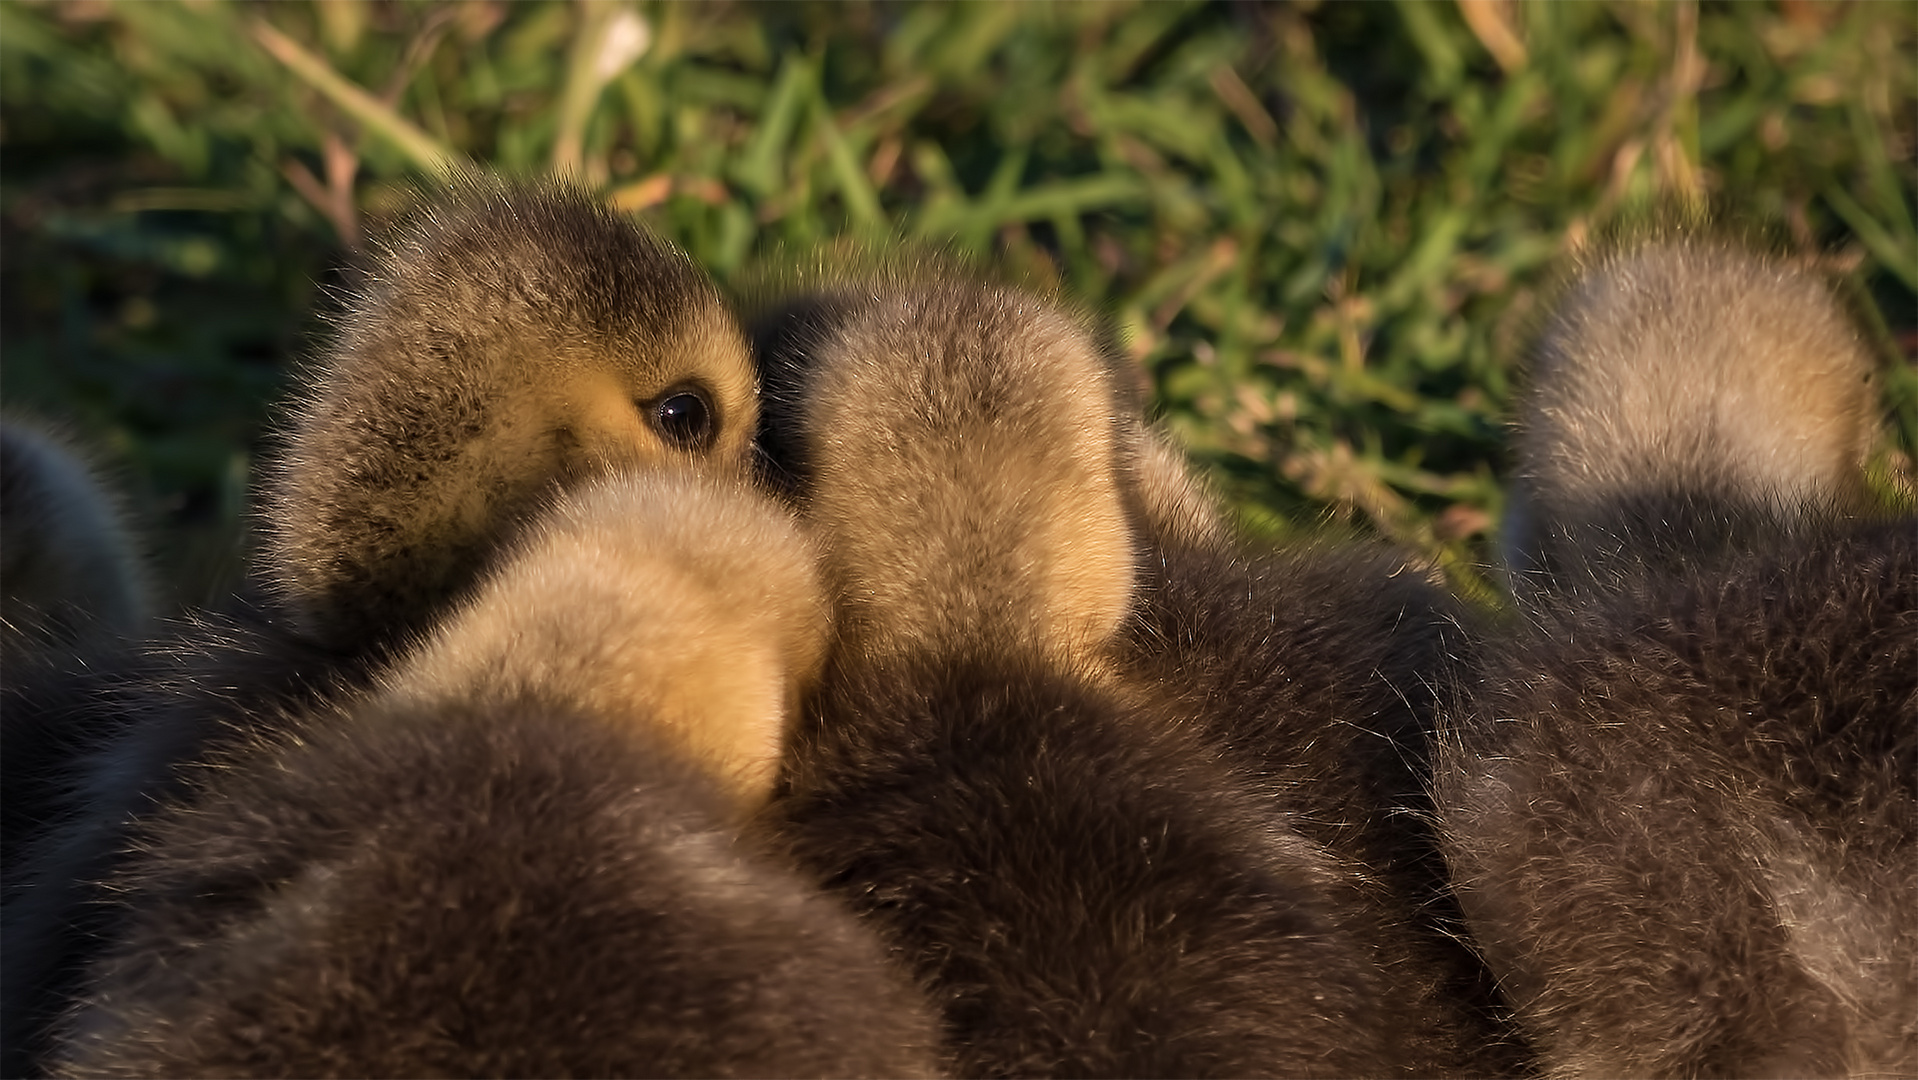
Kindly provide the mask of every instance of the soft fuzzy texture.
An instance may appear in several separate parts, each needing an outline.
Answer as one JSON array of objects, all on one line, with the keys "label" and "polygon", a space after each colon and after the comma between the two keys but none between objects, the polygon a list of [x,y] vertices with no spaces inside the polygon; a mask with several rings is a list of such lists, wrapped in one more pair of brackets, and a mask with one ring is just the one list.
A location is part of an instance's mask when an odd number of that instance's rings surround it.
[{"label": "soft fuzzy texture", "polygon": [[783,300],[753,324],[768,395],[761,439],[769,468],[818,532],[838,599],[839,639],[790,757],[790,790],[769,809],[769,825],[799,859],[872,919],[937,996],[958,1070],[967,1075],[1375,1075],[1399,1073],[1406,1059],[1380,957],[1367,932],[1364,875],[1302,833],[1281,790],[1209,742],[1182,709],[1118,676],[1115,637],[1131,615],[1142,556],[1134,530],[1198,541],[1217,537],[1206,499],[1125,404],[1099,340],[1067,311],[1038,296],[947,274],[869,278]]},{"label": "soft fuzzy texture", "polygon": [[1490,652],[1439,776],[1437,797],[1458,888],[1473,927],[1553,1075],[1715,1076],[1910,1075],[1918,1062],[1918,850],[1918,523],[1907,521],[1856,530],[1785,552],[1760,552],[1690,573],[1655,574],[1614,595],[1578,597],[1546,608]]},{"label": "soft fuzzy texture", "polygon": [[1440,693],[1470,667],[1474,619],[1407,557],[1380,546],[1299,546],[1263,554],[1172,542],[1152,546],[1125,652],[1124,672],[1199,733],[1208,748],[1261,781],[1269,812],[1363,872],[1363,887],[1350,890],[1344,916],[1381,970],[1395,1037],[1395,1067],[1415,1076],[1512,1074],[1523,1070],[1528,1056],[1481,962],[1463,937],[1460,917],[1446,890],[1424,785],[1429,775],[1429,743]]},{"label": "soft fuzzy texture", "polygon": [[1918,519],[1879,521],[1858,512],[1873,369],[1821,282],[1720,241],[1664,236],[1591,260],[1549,325],[1522,417],[1532,417],[1520,446],[1519,616],[1488,644],[1451,725],[1434,777],[1444,845],[1467,918],[1551,1075],[1705,1076],[1908,1075],[1918,1068],[1918,835]]},{"label": "soft fuzzy texture", "polygon": [[806,515],[822,539],[827,577],[838,592],[837,630],[848,648],[873,653],[956,646],[984,630],[1020,636],[1022,648],[1083,660],[1099,652],[1128,607],[1134,558],[1116,466],[1123,455],[1118,391],[1095,337],[1066,309],[1018,289],[898,268],[868,281],[824,285],[752,322],[769,418],[761,443],[790,486],[798,477]]},{"label": "soft fuzzy texture", "polygon": [[116,945],[95,969],[88,1001],[71,1019],[59,1072],[73,1076],[925,1076],[937,1072],[935,1031],[913,988],[846,912],[737,843],[725,824],[731,804],[705,775],[638,734],[540,703],[505,701],[319,715],[274,743],[219,756],[184,804],[140,830],[142,853],[114,884],[130,915]]},{"label": "soft fuzzy texture", "polygon": [[707,770],[747,808],[762,802],[771,790],[799,695],[814,683],[824,658],[830,613],[818,581],[814,550],[787,510],[756,491],[744,477],[716,477],[692,468],[663,468],[586,482],[560,499],[535,523],[471,601],[448,613],[437,633],[381,679],[394,696],[410,700],[510,700],[528,694],[623,723],[645,724],[656,737]]},{"label": "soft fuzzy texture", "polygon": [[1870,503],[1860,467],[1875,441],[1879,414],[1877,365],[1859,332],[1823,280],[1808,270],[1687,229],[1667,227],[1633,243],[1602,247],[1576,266],[1530,352],[1530,384],[1519,400],[1514,433],[1515,465],[1503,536],[1516,592],[1569,585],[1656,558],[1681,566],[1712,550],[1735,550],[1770,531],[1814,524],[1831,512],[1858,513]]},{"label": "soft fuzzy texture", "polygon": [[[8,710],[25,701],[44,724],[57,725],[62,738],[59,755],[42,755],[34,766],[43,786],[57,796],[43,810],[44,829],[18,849],[9,844],[6,903],[0,910],[0,939],[5,941],[5,963],[0,965],[0,1074],[29,1075],[49,1044],[48,1024],[66,1005],[114,912],[102,884],[124,857],[130,826],[178,789],[179,769],[219,739],[250,737],[282,713],[317,706],[365,677],[357,657],[320,648],[259,607],[239,606],[231,616],[204,615],[101,670],[57,671],[33,687],[8,687]],[[9,778],[16,764],[10,723],[7,747]]]},{"label": "soft fuzzy texture", "polygon": [[[688,460],[743,471],[756,421],[753,372],[745,341],[710,280],[684,254],[580,191],[561,186],[505,186],[472,179],[439,196],[415,224],[389,241],[364,290],[350,300],[337,339],[311,376],[270,480],[264,524],[267,576],[306,632],[336,647],[398,641],[429,626],[434,605],[470,585],[496,547],[556,484],[619,467]],[[692,444],[678,446],[658,424],[657,406],[681,391],[703,399],[710,427]]]},{"label": "soft fuzzy texture", "polygon": [[791,792],[772,806],[775,828],[793,854],[872,921],[935,994],[958,1074],[977,1076],[1373,1076],[1398,1074],[1394,1010],[1367,942],[1346,924],[1364,888],[1356,874],[1274,814],[1256,787],[1164,714],[1114,696],[1087,678],[985,647],[973,655],[948,652],[870,662],[855,656],[830,673],[792,755]]},{"label": "soft fuzzy texture", "polygon": [[[800,879],[735,842],[740,811],[762,800],[771,774],[759,764],[782,739],[788,707],[816,670],[826,624],[809,548],[784,511],[734,480],[677,469],[610,477],[572,491],[536,522],[477,593],[361,697],[274,718],[198,753],[170,807],[134,829],[134,853],[111,881],[118,908],[105,957],[92,965],[57,1058],[70,1075],[926,1075],[936,1070],[934,1030],[920,998],[849,915]],[[776,602],[742,602],[736,591],[747,580]]]},{"label": "soft fuzzy texture", "polygon": [[[391,658],[416,644],[461,600],[553,494],[613,470],[674,463],[743,476],[756,415],[751,364],[743,339],[710,282],[684,255],[570,187],[466,180],[439,194],[417,220],[390,240],[365,289],[349,300],[338,338],[303,390],[262,510],[266,557],[255,573],[266,599],[232,620],[206,616],[138,658],[107,657],[118,670],[88,672],[52,665],[8,697],[8,819],[45,823],[27,851],[8,841],[7,963],[0,972],[4,1063],[13,1075],[45,1047],[45,1023],[64,1003],[105,919],[98,883],[120,860],[130,824],[176,792],[178,767],[197,758],[211,743],[363,690]],[[674,445],[657,424],[656,406],[689,388],[710,406],[710,429],[695,445]],[[15,790],[32,795],[32,806],[12,806]],[[16,787],[17,761],[31,778]]]}]

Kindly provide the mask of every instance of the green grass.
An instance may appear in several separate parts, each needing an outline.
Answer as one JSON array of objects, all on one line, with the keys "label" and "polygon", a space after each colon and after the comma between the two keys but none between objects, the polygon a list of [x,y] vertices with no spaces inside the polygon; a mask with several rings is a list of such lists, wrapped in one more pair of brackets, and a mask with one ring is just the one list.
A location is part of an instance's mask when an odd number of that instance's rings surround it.
[{"label": "green grass", "polygon": [[1221,484],[1245,527],[1270,535],[1328,527],[1382,533],[1426,553],[1474,592],[1501,507],[1502,422],[1525,337],[1558,260],[1610,220],[1652,202],[1701,197],[1807,258],[1852,271],[1888,364],[1886,482],[1908,487],[1918,446],[1918,213],[1918,16],[1909,4],[1383,3],[1276,6],[1182,4],[729,5],[0,2],[1,393],[8,407],[67,416],[121,459],[161,528],[161,558],[187,600],[202,600],[232,583],[246,489],[287,372],[322,339],[336,271],[419,173],[449,159],[519,173],[574,171],[687,248],[722,281],[844,236],[943,245],[1060,287],[1113,318],[1154,410]]}]

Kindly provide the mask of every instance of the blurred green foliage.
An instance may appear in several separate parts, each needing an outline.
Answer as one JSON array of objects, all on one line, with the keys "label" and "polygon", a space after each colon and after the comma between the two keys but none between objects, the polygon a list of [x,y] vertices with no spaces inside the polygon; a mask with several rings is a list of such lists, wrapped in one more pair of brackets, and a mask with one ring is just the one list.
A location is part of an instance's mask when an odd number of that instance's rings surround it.
[{"label": "blurred green foliage", "polygon": [[248,479],[270,446],[270,404],[324,332],[340,270],[423,170],[458,160],[515,173],[574,172],[684,246],[724,282],[765,256],[799,256],[839,237],[944,245],[1060,287],[1115,319],[1153,409],[1219,481],[1246,527],[1268,534],[1330,526],[1380,532],[1429,554],[1472,591],[1500,510],[1501,423],[1528,326],[1561,258],[1632,206],[1701,197],[1806,259],[1853,274],[1888,361],[1886,477],[1908,487],[1918,443],[1918,213],[1918,9],[1899,3],[1404,2],[1393,4],[682,4],[335,1],[321,3],[0,2],[0,390],[8,407],[67,417],[122,459],[160,521],[162,557],[186,600],[206,600],[236,573]]}]

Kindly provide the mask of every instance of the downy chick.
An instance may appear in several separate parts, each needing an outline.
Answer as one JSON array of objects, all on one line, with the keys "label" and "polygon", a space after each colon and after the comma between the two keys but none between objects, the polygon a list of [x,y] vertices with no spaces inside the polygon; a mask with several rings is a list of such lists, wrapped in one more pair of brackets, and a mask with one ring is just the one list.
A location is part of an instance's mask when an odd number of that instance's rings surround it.
[{"label": "downy chick", "polygon": [[27,1071],[110,909],[97,889],[125,846],[127,827],[178,786],[178,769],[231,730],[272,732],[278,714],[304,714],[367,684],[390,657],[431,629],[550,493],[618,467],[678,461],[722,473],[743,472],[756,419],[752,366],[742,336],[711,284],[684,255],[570,187],[470,181],[457,184],[386,246],[363,292],[349,298],[338,339],[303,389],[261,512],[264,552],[255,572],[267,599],[227,615],[203,615],[92,696],[95,720],[126,735],[68,767],[66,823],[9,876],[32,883],[3,912],[9,960],[0,970],[1,1064],[9,1075]]},{"label": "downy chick", "polygon": [[936,995],[958,1072],[969,1075],[1355,1075],[1391,1071],[1379,973],[1341,918],[1351,871],[1275,815],[1264,798],[1149,695],[1131,693],[1111,675],[1113,638],[1131,609],[1136,554],[1122,477],[1137,421],[1124,412],[1104,356],[1074,317],[1033,294],[923,271],[831,285],[774,308],[754,326],[767,390],[767,455],[819,533],[837,606],[835,650],[791,752],[789,791],[770,808],[770,826],[799,859],[870,918]]},{"label": "downy chick", "polygon": [[430,626],[436,606],[470,582],[489,552],[553,484],[627,465],[695,460],[720,469],[744,469],[756,420],[754,373],[746,343],[711,282],[686,256],[585,195],[563,187],[491,187],[474,180],[393,242],[346,317],[295,418],[270,485],[265,523],[267,572],[304,631],[325,644],[359,646]]},{"label": "downy chick", "polygon": [[1514,578],[1520,582],[1520,623],[1488,645],[1435,773],[1444,846],[1467,917],[1550,1075],[1743,1076],[1908,1075],[1918,1068],[1918,851],[1918,520],[1859,511],[1875,393],[1873,365],[1824,284],[1813,275],[1724,241],[1670,233],[1589,260],[1545,328],[1522,417]]},{"label": "downy chick", "polygon": [[73,1076],[561,1075],[621,1076],[932,1075],[937,1071],[935,1028],[922,996],[851,914],[738,837],[737,821],[771,786],[770,750],[823,655],[827,617],[809,548],[788,514],[735,481],[675,469],[595,481],[561,499],[464,606],[362,699],[291,719],[280,736],[223,746],[195,774],[184,798],[140,829],[138,850],[114,884],[133,913],[92,974],[59,1069]]}]

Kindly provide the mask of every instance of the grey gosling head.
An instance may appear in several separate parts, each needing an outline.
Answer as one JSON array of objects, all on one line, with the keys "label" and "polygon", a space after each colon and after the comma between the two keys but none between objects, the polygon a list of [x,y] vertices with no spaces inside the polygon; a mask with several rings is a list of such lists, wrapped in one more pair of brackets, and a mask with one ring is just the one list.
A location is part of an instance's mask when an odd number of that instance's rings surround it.
[{"label": "grey gosling head", "polygon": [[[1658,547],[1673,545],[1683,557],[1714,535],[1761,526],[1790,529],[1836,512],[1857,512],[1870,504],[1863,468],[1879,429],[1876,362],[1846,311],[1815,273],[1720,239],[1674,232],[1626,246],[1604,249],[1579,266],[1532,349],[1530,388],[1519,400],[1515,436],[1517,460],[1504,538],[1508,562],[1524,593],[1526,574],[1603,574],[1612,547],[1632,561],[1654,558]],[[1661,510],[1672,520],[1653,524]]]}]

